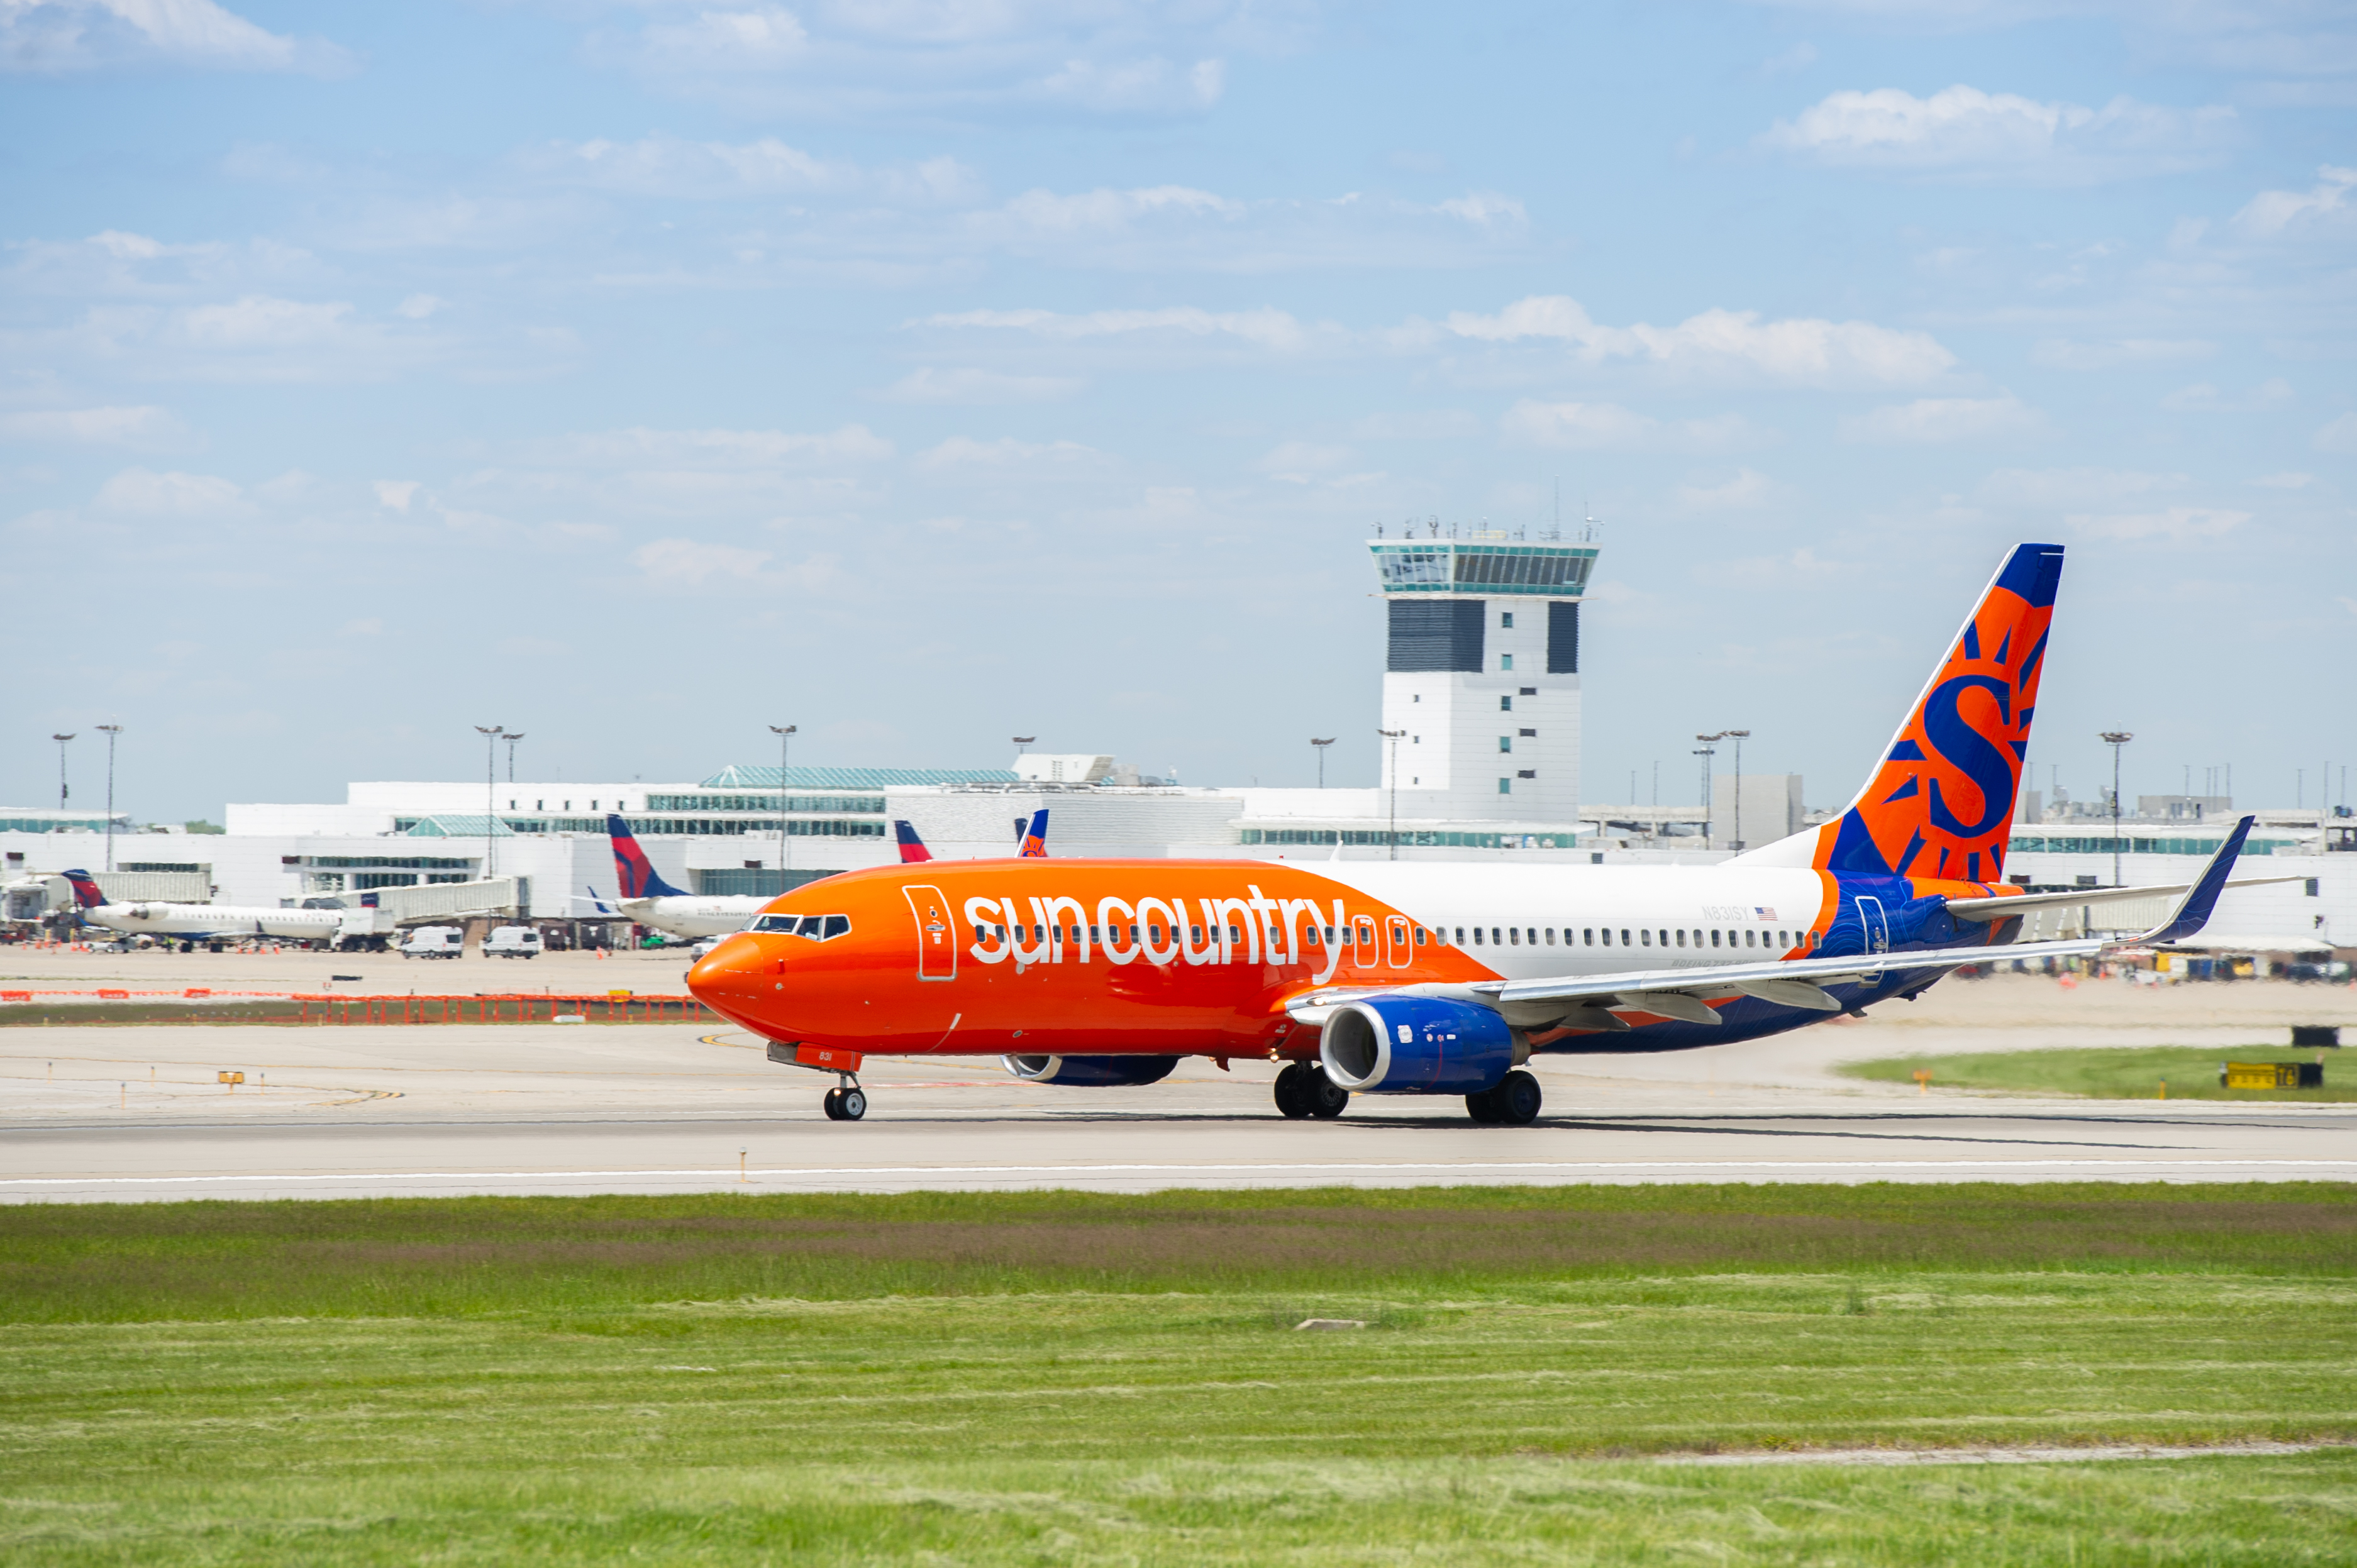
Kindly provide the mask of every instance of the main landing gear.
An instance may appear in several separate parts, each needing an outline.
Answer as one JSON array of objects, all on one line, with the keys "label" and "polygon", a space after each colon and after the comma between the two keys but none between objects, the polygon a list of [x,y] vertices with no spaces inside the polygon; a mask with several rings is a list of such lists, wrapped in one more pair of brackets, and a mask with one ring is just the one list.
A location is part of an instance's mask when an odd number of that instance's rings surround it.
[{"label": "main landing gear", "polygon": [[1275,1081],[1275,1099],[1278,1111],[1288,1119],[1309,1117],[1323,1119],[1338,1118],[1348,1107],[1350,1095],[1329,1079],[1317,1062],[1295,1062],[1283,1069]]},{"label": "main landing gear", "polygon": [[1509,1072],[1494,1088],[1465,1096],[1469,1113],[1475,1122],[1482,1124],[1527,1125],[1535,1120],[1541,1111],[1542,1092],[1537,1079],[1527,1071],[1517,1069]]},{"label": "main landing gear", "polygon": [[849,1073],[839,1074],[842,1080],[838,1087],[827,1090],[823,1100],[823,1109],[828,1120],[855,1122],[863,1118],[867,1108],[867,1101],[863,1090]]}]

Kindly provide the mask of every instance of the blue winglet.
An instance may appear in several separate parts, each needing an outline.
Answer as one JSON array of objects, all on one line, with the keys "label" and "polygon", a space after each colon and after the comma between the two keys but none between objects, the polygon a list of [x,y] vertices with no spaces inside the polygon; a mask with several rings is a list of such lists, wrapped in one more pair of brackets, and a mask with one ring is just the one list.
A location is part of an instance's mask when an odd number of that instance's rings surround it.
[{"label": "blue winglet", "polygon": [[2196,935],[2205,927],[2255,819],[2248,815],[2243,817],[2211,861],[2199,881],[2190,888],[2169,921],[2137,939],[2141,944],[2165,944]]}]

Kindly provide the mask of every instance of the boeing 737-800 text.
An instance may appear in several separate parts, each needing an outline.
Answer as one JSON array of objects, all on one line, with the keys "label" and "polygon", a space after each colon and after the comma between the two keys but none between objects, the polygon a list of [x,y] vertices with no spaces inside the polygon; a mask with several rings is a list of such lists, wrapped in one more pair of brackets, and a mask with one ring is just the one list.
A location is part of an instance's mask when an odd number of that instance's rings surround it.
[{"label": "boeing 737-800 text", "polygon": [[1460,1094],[1476,1121],[1527,1123],[1539,1112],[1539,1083],[1523,1066],[1534,1052],[1670,1050],[1758,1037],[1921,991],[1957,966],[1999,959],[2093,955],[2108,944],[2095,939],[2014,945],[2022,912],[2044,905],[2186,892],[2175,916],[2142,940],[2190,936],[2206,920],[2250,825],[2245,819],[2193,887],[2032,895],[2001,878],[2062,562],[2060,546],[2023,544],[2003,563],[1855,800],[1834,821],[1711,867],[1073,859],[935,862],[856,871],[789,894],[693,967],[688,984],[708,1006],[769,1039],[770,1058],[840,1075],[823,1103],[830,1118],[857,1120],[866,1104],[855,1076],[865,1056],[1000,1055],[1019,1077],[1058,1084],[1151,1084],[1188,1055],[1284,1060],[1275,1100],[1286,1116],[1340,1114],[1352,1093]]}]

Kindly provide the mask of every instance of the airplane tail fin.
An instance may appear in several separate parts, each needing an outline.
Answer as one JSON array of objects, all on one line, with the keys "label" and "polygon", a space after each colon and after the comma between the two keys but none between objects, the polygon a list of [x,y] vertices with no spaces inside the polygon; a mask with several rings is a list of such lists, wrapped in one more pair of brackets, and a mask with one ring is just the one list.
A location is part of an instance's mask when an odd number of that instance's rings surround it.
[{"label": "airplane tail fin", "polygon": [[107,900],[87,871],[82,869],[69,869],[62,873],[73,893],[75,907],[79,909],[93,908],[105,904]]},{"label": "airplane tail fin", "polygon": [[901,863],[908,864],[930,862],[933,857],[911,823],[906,820],[895,820],[894,824]]},{"label": "airplane tail fin", "polygon": [[684,891],[663,881],[635,838],[625,819],[619,813],[608,814],[608,829],[614,854],[622,899],[684,896]]},{"label": "airplane tail fin", "polygon": [[1019,853],[1020,857],[1047,857],[1045,840],[1048,826],[1049,811],[1048,808],[1039,808],[1034,814],[1023,839]]},{"label": "airplane tail fin", "polygon": [[1852,874],[1915,875],[1973,882],[1999,881],[2028,747],[2063,556],[2060,544],[2022,543],[2009,553],[1932,676],[1862,790],[1835,820],[1738,857],[1742,864],[1802,866]]}]

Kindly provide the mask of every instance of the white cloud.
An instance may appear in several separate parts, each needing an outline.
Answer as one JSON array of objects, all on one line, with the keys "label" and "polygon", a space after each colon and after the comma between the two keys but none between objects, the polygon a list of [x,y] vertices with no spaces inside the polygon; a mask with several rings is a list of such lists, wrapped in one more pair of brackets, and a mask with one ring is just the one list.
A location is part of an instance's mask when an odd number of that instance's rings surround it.
[{"label": "white cloud", "polygon": [[769,552],[679,538],[664,538],[647,542],[633,553],[631,560],[647,577],[663,586],[699,588],[716,576],[735,581],[757,576],[773,555]]},{"label": "white cloud", "polygon": [[2317,450],[2338,453],[2357,453],[2357,411],[2341,414],[2318,430],[2311,440]]},{"label": "white cloud", "polygon": [[2180,542],[2221,537],[2250,521],[2254,514],[2246,511],[2173,506],[2162,511],[2108,515],[2070,514],[2064,520],[2071,527],[2094,536],[2121,541],[2158,540]]},{"label": "white cloud", "polygon": [[1479,191],[1438,202],[1437,210],[1481,227],[1521,227],[1527,224],[1527,212],[1523,202],[1496,192]]},{"label": "white cloud", "polygon": [[1764,437],[1739,415],[1727,415],[1706,420],[1663,422],[1616,404],[1570,402],[1549,403],[1528,399],[1517,403],[1501,418],[1501,431],[1510,441],[1528,446],[1573,450],[1638,449],[1711,451],[1757,444]]},{"label": "white cloud", "polygon": [[2119,367],[2176,362],[2208,358],[2216,351],[2215,343],[2202,339],[2127,338],[2098,342],[2083,342],[2062,338],[2046,338],[2035,343],[2031,354],[2032,362],[2050,368],[2074,371],[2095,371]]},{"label": "white cloud", "polygon": [[1808,156],[1831,166],[2069,182],[2180,170],[2215,163],[2236,132],[2235,111],[2221,104],[2185,111],[2141,104],[2122,96],[2099,110],[2068,102],[2045,102],[1958,84],[1921,99],[1901,89],[1837,91],[1759,137],[1761,145]]},{"label": "white cloud", "polygon": [[414,496],[421,487],[418,481],[379,480],[374,482],[373,489],[381,505],[386,509],[404,513],[408,513]]},{"label": "white cloud", "polygon": [[421,293],[408,295],[396,307],[396,314],[410,320],[425,320],[444,307],[447,302],[433,295]]},{"label": "white cloud", "polygon": [[1305,483],[1315,478],[1329,475],[1348,466],[1353,455],[1350,447],[1289,440],[1277,446],[1254,465],[1260,471],[1286,482]]},{"label": "white cloud", "polygon": [[645,427],[571,435],[533,446],[531,455],[539,461],[619,467],[662,466],[738,467],[837,467],[878,461],[892,456],[893,445],[864,425],[849,424],[832,432],[811,434],[765,430],[661,430]]},{"label": "white cloud", "polygon": [[1011,403],[1048,401],[1072,395],[1086,383],[1077,378],[1008,375],[974,368],[942,369],[920,367],[886,390],[882,395],[890,401],[923,404],[995,405]]},{"label": "white cloud", "polygon": [[159,63],[199,69],[335,73],[349,68],[350,57],[331,44],[274,35],[208,0],[0,0],[0,70],[57,72]]},{"label": "white cloud", "polygon": [[2319,182],[2305,192],[2273,190],[2260,192],[2233,217],[2233,224],[2247,237],[2265,240],[2319,231],[2328,225],[2344,225],[2356,209],[2349,201],[2352,188],[2357,188],[2357,167],[2319,166]]},{"label": "white cloud", "polygon": [[179,318],[180,333],[189,342],[202,348],[236,349],[307,347],[337,340],[346,334],[346,320],[354,307],[345,302],[304,302],[251,295],[230,304],[199,306],[185,311]]},{"label": "white cloud", "polygon": [[250,516],[253,510],[238,485],[223,478],[175,471],[155,472],[135,467],[114,475],[101,487],[94,503],[101,510],[127,516],[195,520]]},{"label": "white cloud", "polygon": [[658,22],[649,25],[638,38],[643,63],[657,70],[735,73],[770,70],[799,59],[808,50],[809,36],[795,13],[773,5],[731,10],[704,9],[684,22]]},{"label": "white cloud", "polygon": [[1731,479],[1717,486],[1684,485],[1675,491],[1676,503],[1685,510],[1700,511],[1750,510],[1766,504],[1774,498],[1778,486],[1767,475],[1745,467]]},{"label": "white cloud", "polygon": [[2288,382],[2281,378],[2272,378],[2242,395],[2225,393],[2210,382],[2192,383],[2169,392],[2161,399],[2161,407],[2179,412],[2253,412],[2278,406],[2295,401],[2296,394]]},{"label": "white cloud", "polygon": [[1709,309],[1667,328],[1643,323],[1619,328],[1596,324],[1576,299],[1557,295],[1526,297],[1489,317],[1457,311],[1447,317],[1447,329],[1458,336],[1484,341],[1558,340],[1571,346],[1584,360],[1634,359],[1674,369],[1723,373],[1735,371],[1800,384],[1871,383],[1903,384],[1932,380],[1953,365],[1955,357],[1925,332],[1888,328],[1864,321],[1835,322],[1816,317],[1762,320],[1758,313]]},{"label": "white cloud", "polygon": [[2151,496],[2181,490],[2190,482],[2186,474],[2083,467],[2043,470],[2009,468],[1994,471],[1977,489],[1982,499],[1996,504],[2061,510],[2121,504]]},{"label": "white cloud", "polygon": [[1902,404],[1888,405],[1840,421],[1839,433],[1843,440],[1879,444],[1937,444],[1984,439],[2025,434],[2040,428],[2042,417],[2010,394],[1990,399],[1927,398]]},{"label": "white cloud", "polygon": [[1238,219],[1248,210],[1246,204],[1196,188],[1175,185],[1129,189],[1103,188],[1070,196],[1059,196],[1041,188],[1028,191],[1006,202],[1004,211],[1017,221],[1038,230],[1066,232],[1124,228],[1139,219],[1171,214],[1191,218],[1212,217]]},{"label": "white cloud", "polygon": [[154,405],[106,406],[78,410],[30,411],[0,416],[0,437],[16,440],[116,446],[138,449],[180,446],[188,444],[188,435],[168,410]]},{"label": "white cloud", "polygon": [[1006,437],[985,442],[964,436],[952,436],[918,456],[918,467],[931,470],[964,468],[999,470],[1019,467],[1035,471],[1103,464],[1108,460],[1104,453],[1068,439],[1037,444]]},{"label": "white cloud", "polygon": [[1078,339],[1135,334],[1163,333],[1199,338],[1225,335],[1264,348],[1294,351],[1308,345],[1311,332],[1288,312],[1267,308],[1241,312],[1212,312],[1195,307],[1168,307],[1153,309],[1105,310],[1067,315],[1042,309],[982,310],[934,315],[911,324],[931,327],[1019,330],[1048,338]]},{"label": "white cloud", "polygon": [[552,142],[522,155],[520,161],[534,174],[584,182],[634,194],[677,199],[720,198],[759,194],[813,194],[848,190],[866,185],[866,174],[857,165],[827,161],[770,136],[742,144],[690,141],[667,135],[654,135],[632,142]]}]

